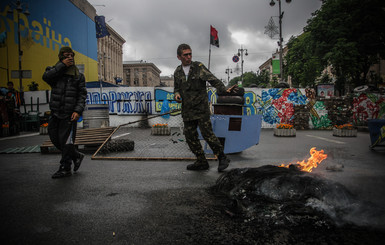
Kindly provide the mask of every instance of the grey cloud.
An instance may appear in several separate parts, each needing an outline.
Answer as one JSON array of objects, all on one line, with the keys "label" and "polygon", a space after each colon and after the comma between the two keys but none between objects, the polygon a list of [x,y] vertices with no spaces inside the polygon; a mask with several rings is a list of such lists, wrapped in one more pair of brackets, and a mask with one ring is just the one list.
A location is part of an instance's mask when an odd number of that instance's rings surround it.
[{"label": "grey cloud", "polygon": [[[124,48],[124,60],[142,59],[153,63],[162,69],[162,75],[170,75],[179,63],[176,57],[176,48],[181,43],[188,43],[193,47],[193,60],[198,60],[207,65],[209,53],[209,29],[212,24],[218,31],[220,43],[220,48],[212,46],[211,61],[211,70],[219,78],[227,79],[225,72],[226,67],[235,68],[235,63],[230,60],[240,47],[231,37],[230,29],[249,33],[252,40],[248,40],[249,45],[246,47],[250,55],[245,59],[244,72],[252,70],[256,71],[261,64],[268,59],[277,47],[277,41],[264,34],[264,28],[267,24],[271,16],[278,16],[278,3],[272,8],[269,4],[270,0],[189,0],[88,0],[92,4],[103,4],[107,7],[96,6],[97,14],[106,16],[107,20],[113,19],[108,24],[116,30],[126,41]],[[283,21],[283,31],[285,42],[290,36],[300,34],[307,21],[313,12],[320,8],[321,0],[294,0],[289,4],[282,0],[282,9],[285,13]],[[277,26],[278,19],[274,18]]]}]

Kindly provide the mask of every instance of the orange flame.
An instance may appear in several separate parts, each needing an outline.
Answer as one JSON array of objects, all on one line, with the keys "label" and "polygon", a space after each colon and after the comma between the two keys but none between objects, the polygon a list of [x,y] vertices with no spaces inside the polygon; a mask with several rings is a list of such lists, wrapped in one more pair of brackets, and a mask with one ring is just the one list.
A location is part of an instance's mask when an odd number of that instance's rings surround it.
[{"label": "orange flame", "polygon": [[[326,153],[325,155],[323,150],[318,151],[314,149],[316,148],[314,147],[310,149],[310,153],[311,157],[305,162],[305,160],[304,160],[301,162],[298,161],[297,164],[297,168],[301,170],[302,171],[312,172],[312,169],[317,167],[321,162],[327,158],[327,154]],[[282,167],[289,168],[289,166],[293,164],[290,164],[288,165],[282,164],[278,167]]]}]

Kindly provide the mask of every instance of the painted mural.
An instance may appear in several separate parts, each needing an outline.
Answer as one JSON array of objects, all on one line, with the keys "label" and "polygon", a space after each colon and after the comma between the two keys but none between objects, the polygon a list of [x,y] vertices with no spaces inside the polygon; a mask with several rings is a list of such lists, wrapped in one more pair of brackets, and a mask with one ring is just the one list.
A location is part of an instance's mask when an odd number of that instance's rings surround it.
[{"label": "painted mural", "polygon": [[276,124],[282,123],[291,124],[294,116],[294,105],[303,105],[307,103],[307,97],[298,89],[287,89],[271,88],[273,89],[261,90],[260,95],[257,95],[256,99],[257,99],[254,103],[258,104],[258,108],[262,111],[263,117],[263,122],[264,122],[272,126]]},{"label": "painted mural", "polygon": [[153,94],[153,88],[144,88],[141,90],[128,91],[125,89],[118,88],[118,89],[111,90],[113,89],[101,91],[99,90],[94,91],[91,89],[89,89],[87,95],[86,104],[109,104],[110,114],[126,115],[147,114],[145,113],[152,114],[153,112],[154,105]]},{"label": "painted mural", "polygon": [[365,93],[356,94],[353,100],[353,120],[355,125],[365,125],[368,119],[376,119],[380,118],[385,119],[385,95]]},{"label": "painted mural", "polygon": [[312,127],[312,128],[317,129],[328,129],[332,127],[333,126],[331,121],[328,116],[328,111],[327,111],[323,101],[313,101],[308,103],[309,108],[310,106],[312,107],[310,116]]},{"label": "painted mural", "polygon": [[6,37],[6,42],[0,49],[0,86],[6,86],[7,80],[14,82],[16,89],[20,90],[19,78],[12,78],[12,71],[18,71],[18,45],[20,42],[22,53],[22,70],[30,70],[32,74],[32,78],[23,78],[22,85],[24,91],[28,91],[28,85],[33,81],[39,84],[39,90],[50,89],[48,85],[42,81],[42,75],[46,67],[54,65],[57,61],[58,50],[63,46],[68,46],[72,47],[76,54],[75,59],[76,64],[80,66],[85,76],[87,81],[94,81],[98,79],[97,64],[97,45],[95,25],[94,21],[87,16],[73,4],[68,0],[60,0],[56,1],[44,0],[21,0],[24,11],[28,5],[29,16],[20,12],[20,41],[18,38],[18,14],[16,9],[11,3],[16,2],[12,0],[2,0],[0,3],[0,33],[5,33]]},{"label": "painted mural", "polygon": [[[301,89],[276,89],[246,88],[244,96],[245,100],[243,115],[248,115],[263,114],[263,119],[262,128],[271,128],[280,123],[292,123],[294,116],[294,106],[299,105],[305,105],[309,110],[309,127],[313,129],[329,129],[333,126],[328,114],[324,101],[317,101],[313,91],[308,91]],[[110,109],[110,114],[119,116],[130,115],[156,114],[168,111],[181,109],[181,105],[174,100],[173,87],[167,87],[158,88],[150,87],[137,87],[133,88],[123,87],[112,87],[101,90],[98,88],[89,88],[86,103],[89,104],[108,104]],[[356,94],[353,100],[353,124],[357,125],[370,119],[385,119],[385,95],[373,94]],[[49,95],[44,91],[26,92],[26,101],[36,101],[35,97],[40,96],[40,102],[44,104],[39,106],[48,108],[47,104]],[[213,88],[207,91],[210,103],[216,103],[216,92]]]}]

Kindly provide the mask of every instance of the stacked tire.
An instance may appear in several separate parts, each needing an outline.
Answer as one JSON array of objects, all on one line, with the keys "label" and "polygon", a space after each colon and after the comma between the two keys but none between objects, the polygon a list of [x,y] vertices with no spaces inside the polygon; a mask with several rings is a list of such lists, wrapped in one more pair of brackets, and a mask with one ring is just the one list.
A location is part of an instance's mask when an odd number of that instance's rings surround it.
[{"label": "stacked tire", "polygon": [[242,115],[243,108],[244,102],[244,89],[242,88],[237,88],[235,92],[234,90],[229,93],[218,93],[217,102],[217,104],[214,104],[214,114],[229,115]]},{"label": "stacked tire", "polygon": [[237,88],[237,89],[235,92],[234,90],[229,93],[226,93],[222,94],[218,93],[217,102],[219,104],[232,104],[243,105],[244,103],[244,88]]}]

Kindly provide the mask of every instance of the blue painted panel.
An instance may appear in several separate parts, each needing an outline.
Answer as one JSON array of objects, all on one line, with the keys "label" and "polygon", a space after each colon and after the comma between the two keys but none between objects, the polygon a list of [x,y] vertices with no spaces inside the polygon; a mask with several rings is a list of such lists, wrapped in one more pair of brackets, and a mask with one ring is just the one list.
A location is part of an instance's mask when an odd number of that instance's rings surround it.
[{"label": "blue painted panel", "polygon": [[[95,25],[94,21],[91,19],[73,4],[68,0],[22,0],[23,8],[25,10],[27,5],[30,13],[28,17],[28,23],[25,23],[30,30],[36,31],[49,39],[55,40],[59,43],[66,45],[65,38],[69,39],[73,49],[97,61],[97,43]],[[2,0],[0,3],[0,11],[4,11],[8,4],[14,10],[14,0]],[[13,14],[7,14],[7,19],[13,19]],[[53,45],[52,49],[55,49],[55,45]]]},{"label": "blue painted panel", "polygon": [[[212,115],[211,118],[213,126],[213,130],[216,136],[220,138],[225,138],[225,144],[224,151],[226,154],[231,153],[235,153],[240,152],[249,148],[259,143],[261,129],[262,123],[262,115],[245,115],[241,116],[235,115]],[[229,131],[229,126],[230,118],[242,118],[241,131]],[[207,147],[207,142],[205,145],[205,153],[212,153],[211,149]]]}]

